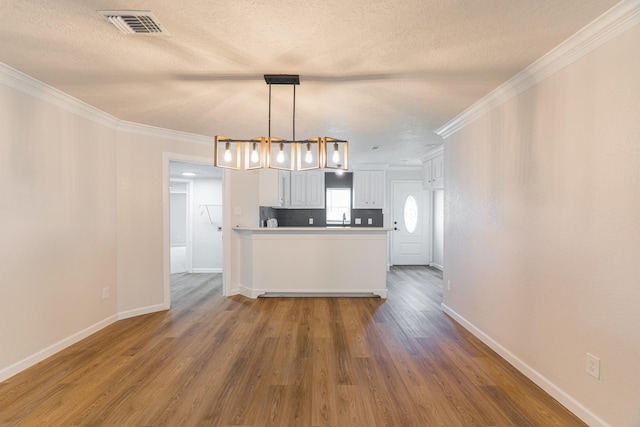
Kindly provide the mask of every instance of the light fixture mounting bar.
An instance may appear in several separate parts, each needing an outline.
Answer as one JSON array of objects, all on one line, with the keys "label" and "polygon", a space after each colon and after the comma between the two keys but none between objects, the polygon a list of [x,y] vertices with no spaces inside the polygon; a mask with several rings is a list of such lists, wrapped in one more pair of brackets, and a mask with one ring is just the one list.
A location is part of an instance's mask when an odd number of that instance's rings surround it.
[{"label": "light fixture mounting bar", "polygon": [[279,74],[265,74],[264,77],[266,83],[270,85],[274,84],[283,85],[299,85],[300,83],[299,75]]}]

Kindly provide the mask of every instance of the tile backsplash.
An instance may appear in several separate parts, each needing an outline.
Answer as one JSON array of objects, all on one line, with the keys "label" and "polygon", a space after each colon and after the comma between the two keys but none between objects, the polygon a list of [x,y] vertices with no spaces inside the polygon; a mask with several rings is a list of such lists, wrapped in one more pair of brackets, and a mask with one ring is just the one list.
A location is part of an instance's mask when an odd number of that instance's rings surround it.
[{"label": "tile backsplash", "polygon": [[[279,209],[261,206],[259,214],[260,216],[260,224],[264,224],[267,219],[272,218],[276,218],[278,222],[278,226],[285,227],[326,227],[326,213],[325,209]],[[383,227],[383,218],[382,209],[351,209],[351,227]],[[356,224],[356,218],[361,219],[361,224]],[[313,224],[309,224],[309,218],[313,218]],[[372,224],[368,224],[368,219],[371,219]]]}]

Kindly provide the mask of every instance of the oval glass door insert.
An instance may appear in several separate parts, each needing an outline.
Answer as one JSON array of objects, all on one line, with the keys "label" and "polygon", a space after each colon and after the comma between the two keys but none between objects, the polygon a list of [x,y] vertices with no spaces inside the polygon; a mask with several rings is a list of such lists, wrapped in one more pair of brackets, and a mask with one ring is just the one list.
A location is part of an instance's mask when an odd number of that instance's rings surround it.
[{"label": "oval glass door insert", "polygon": [[408,233],[412,233],[416,230],[418,218],[418,208],[416,200],[411,194],[406,199],[404,205],[404,223]]}]

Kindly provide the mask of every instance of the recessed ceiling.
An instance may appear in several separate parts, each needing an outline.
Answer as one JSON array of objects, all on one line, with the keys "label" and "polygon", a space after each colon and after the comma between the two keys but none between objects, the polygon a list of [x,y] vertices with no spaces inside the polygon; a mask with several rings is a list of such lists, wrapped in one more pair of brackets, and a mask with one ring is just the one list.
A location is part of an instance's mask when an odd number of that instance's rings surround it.
[{"label": "recessed ceiling", "polygon": [[[616,4],[618,0],[586,0],[575,2],[560,0],[513,1],[509,0],[389,0],[380,2],[321,0],[303,2],[263,0],[244,1],[174,0],[135,1],[59,0],[3,0],[0,4],[0,61],[121,119],[154,126],[212,136],[217,134],[237,138],[250,138],[268,133],[268,90],[263,74],[300,74],[300,84],[296,89],[296,137],[330,136],[349,140],[353,163],[413,164],[443,140],[432,132]],[[125,7],[151,11],[170,35],[144,36],[123,34],[96,11]],[[273,86],[272,135],[289,139],[292,126],[291,87]]]}]

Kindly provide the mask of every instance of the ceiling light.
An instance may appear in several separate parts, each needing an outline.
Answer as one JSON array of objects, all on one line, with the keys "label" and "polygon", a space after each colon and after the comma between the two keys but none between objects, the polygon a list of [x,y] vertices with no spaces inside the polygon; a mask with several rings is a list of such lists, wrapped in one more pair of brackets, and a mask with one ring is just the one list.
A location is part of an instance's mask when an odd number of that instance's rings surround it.
[{"label": "ceiling light", "polygon": [[[269,104],[268,137],[262,137],[251,140],[237,140],[217,135],[214,140],[214,166],[236,170],[263,168],[268,168],[284,170],[307,170],[325,168],[348,170],[348,141],[327,137],[317,137],[304,140],[296,140],[295,129],[295,109],[296,85],[300,84],[299,75],[280,75],[264,75],[265,82],[269,85]],[[293,85],[293,102],[292,139],[288,140],[271,136],[271,101],[272,85]],[[242,156],[245,160],[243,166]]]}]

